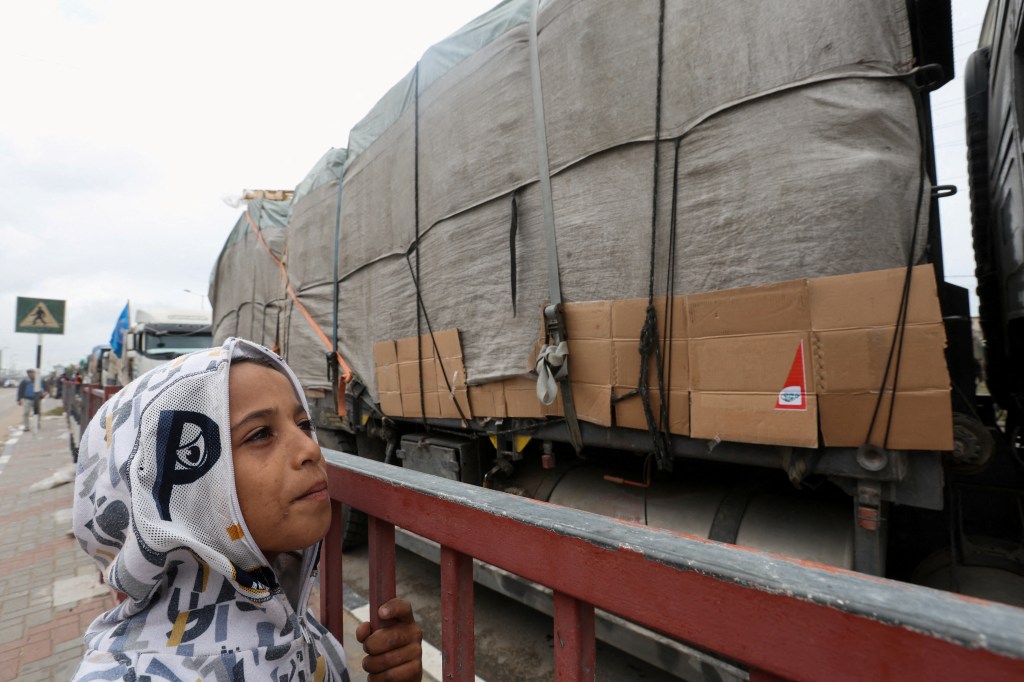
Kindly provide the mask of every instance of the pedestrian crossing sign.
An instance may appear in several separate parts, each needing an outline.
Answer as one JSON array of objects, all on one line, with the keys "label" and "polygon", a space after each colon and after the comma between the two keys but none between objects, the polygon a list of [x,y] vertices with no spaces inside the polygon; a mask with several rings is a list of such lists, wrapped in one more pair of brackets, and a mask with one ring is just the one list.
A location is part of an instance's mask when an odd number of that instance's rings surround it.
[{"label": "pedestrian crossing sign", "polygon": [[15,332],[50,334],[64,334],[65,301],[61,300],[17,297]]}]

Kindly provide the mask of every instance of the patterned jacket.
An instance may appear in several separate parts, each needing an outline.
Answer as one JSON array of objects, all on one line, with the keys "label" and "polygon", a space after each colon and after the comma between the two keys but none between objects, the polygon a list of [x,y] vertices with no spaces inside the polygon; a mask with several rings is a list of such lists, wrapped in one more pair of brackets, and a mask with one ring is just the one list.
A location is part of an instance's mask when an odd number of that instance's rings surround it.
[{"label": "patterned jacket", "polygon": [[240,511],[234,481],[228,413],[229,362],[232,357],[267,355],[289,377],[304,408],[309,409],[295,375],[270,350],[246,341],[229,338],[222,347],[193,353],[142,375],[105,404],[83,433],[75,486],[74,531],[83,549],[97,561],[108,583],[128,598],[90,624],[85,637],[87,651],[73,680],[273,681],[290,682],[348,681],[341,644],[319,624],[305,606],[316,579],[320,544],[298,553],[281,555],[271,566],[250,536]]}]

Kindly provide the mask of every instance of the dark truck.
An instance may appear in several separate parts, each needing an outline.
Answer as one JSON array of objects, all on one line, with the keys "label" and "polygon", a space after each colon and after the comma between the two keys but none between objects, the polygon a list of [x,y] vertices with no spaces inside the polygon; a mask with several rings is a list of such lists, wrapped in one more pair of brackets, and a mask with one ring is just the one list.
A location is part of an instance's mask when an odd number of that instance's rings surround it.
[{"label": "dark truck", "polygon": [[[1019,1],[993,0],[967,76],[971,190],[984,358],[975,358],[968,290],[945,281],[937,203],[955,190],[936,177],[929,94],[953,78],[950,3],[919,0],[735,3],[641,3],[510,0],[434,46],[349,135],[348,148],[329,150],[287,201],[251,200],[226,242],[211,278],[215,342],[236,334],[271,346],[287,359],[305,386],[323,444],[419,471],[717,540],[996,600],[1024,605],[1024,461],[1022,457],[1024,210],[1017,117]],[[365,533],[360,512],[347,510],[346,545],[358,544]]]}]

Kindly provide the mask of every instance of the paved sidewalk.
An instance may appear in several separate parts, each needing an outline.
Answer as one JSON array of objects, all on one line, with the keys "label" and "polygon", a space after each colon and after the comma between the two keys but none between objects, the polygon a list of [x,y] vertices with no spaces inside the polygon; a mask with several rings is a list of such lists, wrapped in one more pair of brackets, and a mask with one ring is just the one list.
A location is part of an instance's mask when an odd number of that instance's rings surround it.
[{"label": "paved sidewalk", "polygon": [[[82,636],[91,620],[115,605],[110,589],[100,583],[97,565],[81,550],[71,530],[74,465],[71,458],[67,421],[62,417],[43,417],[38,434],[23,433],[20,426],[0,435],[0,682],[68,682],[84,652]],[[366,681],[361,667],[362,651],[354,636],[357,619],[345,612],[345,641],[352,682]],[[46,401],[43,410],[51,409],[57,401]]]},{"label": "paved sidewalk", "polygon": [[20,427],[0,437],[7,442],[0,453],[0,625],[0,682],[15,680],[22,682],[69,680],[83,654],[82,633],[97,615],[115,605],[109,589],[100,583],[97,568],[71,534],[71,508],[74,468],[70,452],[67,427],[64,417],[43,417],[38,434],[22,433]]}]

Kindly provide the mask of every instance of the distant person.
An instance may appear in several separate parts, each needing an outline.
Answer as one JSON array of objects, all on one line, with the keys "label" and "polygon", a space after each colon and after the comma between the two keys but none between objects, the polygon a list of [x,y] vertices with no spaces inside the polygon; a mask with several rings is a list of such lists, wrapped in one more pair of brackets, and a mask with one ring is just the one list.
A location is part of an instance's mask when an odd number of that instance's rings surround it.
[{"label": "distant person", "polygon": [[[221,347],[192,353],[142,375],[103,406],[82,435],[74,499],[74,531],[83,549],[95,559],[111,587],[127,595],[124,601],[92,622],[85,635],[86,652],[73,680],[213,680],[347,682],[349,677],[341,644],[312,615],[306,606],[314,583],[322,539],[332,520],[326,468],[299,382],[281,359],[264,347],[232,337]],[[419,680],[422,674],[421,633],[407,601],[394,598],[379,609],[385,625],[375,631],[365,622],[355,632],[367,655],[362,663],[372,680]]]},{"label": "distant person", "polygon": [[[34,369],[27,369],[26,375],[19,384],[17,391],[17,404],[23,408],[24,430],[35,433],[38,427],[38,416],[40,411],[40,404],[44,391],[36,389],[36,373]],[[33,415],[37,417],[34,421]]]}]

